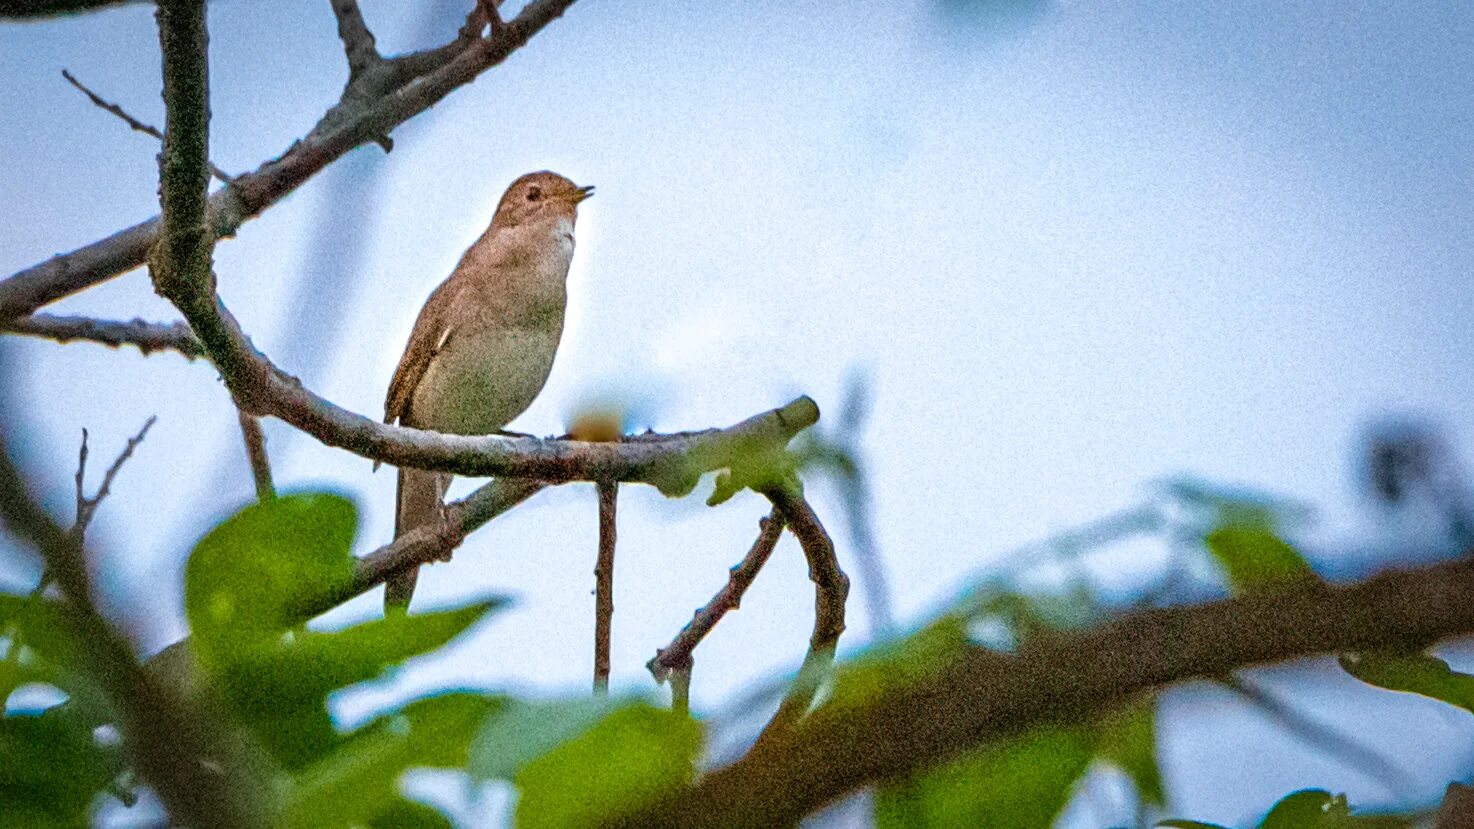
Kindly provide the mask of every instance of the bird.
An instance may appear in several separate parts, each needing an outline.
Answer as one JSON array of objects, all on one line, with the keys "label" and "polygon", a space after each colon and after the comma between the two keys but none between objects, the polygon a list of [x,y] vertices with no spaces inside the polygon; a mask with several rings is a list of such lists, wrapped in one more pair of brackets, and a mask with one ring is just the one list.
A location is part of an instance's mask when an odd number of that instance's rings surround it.
[{"label": "bird", "polygon": [[[580,186],[562,175],[544,170],[517,177],[501,197],[487,230],[467,249],[450,275],[429,296],[418,316],[386,393],[384,422],[443,433],[473,435],[506,434],[503,429],[531,405],[549,376],[562,333],[567,302],[567,276],[575,248],[574,231],[579,204],[594,193],[593,186]],[[452,474],[401,467],[397,474],[395,538],[439,517]],[[417,565],[386,580],[385,613],[407,611],[418,575]]]}]

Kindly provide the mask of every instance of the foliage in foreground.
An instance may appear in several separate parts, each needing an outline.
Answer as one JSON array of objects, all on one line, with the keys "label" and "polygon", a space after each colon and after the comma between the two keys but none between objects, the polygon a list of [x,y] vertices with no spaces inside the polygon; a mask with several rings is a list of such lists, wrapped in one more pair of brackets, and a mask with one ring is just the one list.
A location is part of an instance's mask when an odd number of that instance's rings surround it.
[{"label": "foliage in foreground", "polygon": [[[496,596],[428,613],[376,620],[333,631],[307,630],[294,609],[308,597],[350,579],[357,517],[353,503],[333,493],[298,493],[247,507],[208,533],[192,551],[186,568],[185,603],[191,634],[189,649],[171,648],[151,663],[161,676],[178,677],[186,660],[206,678],[193,693],[249,737],[237,747],[268,773],[272,813],[281,827],[445,827],[452,823],[436,809],[401,795],[399,780],[409,768],[463,769],[475,780],[507,780],[517,788],[516,823],[528,827],[588,826],[636,807],[693,779],[706,737],[701,723],[641,699],[535,701],[479,691],[446,691],[403,702],[350,731],[339,728],[328,714],[327,697],[338,690],[379,679],[413,657],[433,651],[507,605]],[[7,642],[0,666],[0,699],[23,687],[56,689],[66,702],[42,708],[7,707],[0,732],[0,826],[87,826],[102,797],[134,802],[137,784],[113,728],[114,711],[87,674],[58,604],[40,593],[0,596],[0,628]],[[1145,696],[1093,722],[1032,730],[876,791],[875,816],[878,827],[956,826],[1049,827],[1069,801],[1081,777],[1105,764],[1125,773],[1145,807],[1165,808],[1166,794],[1156,759],[1156,698]],[[1083,580],[1066,578],[1028,591],[1004,579],[981,584],[910,636],[877,645],[840,666],[823,705],[846,706],[941,670],[969,648],[1013,649],[1032,635],[1097,623],[1113,610]],[[1316,578],[1299,553],[1279,537],[1275,510],[1244,500],[1184,490],[1175,495],[1197,519],[1194,534],[1233,591],[1270,590],[1287,580]],[[1372,685],[1426,695],[1474,711],[1474,680],[1423,654],[1349,654],[1341,659],[1346,671]],[[1312,789],[1292,794],[1275,806],[1259,827],[1405,826],[1405,818],[1353,814],[1343,797]],[[1159,826],[1211,827],[1177,819]]]}]

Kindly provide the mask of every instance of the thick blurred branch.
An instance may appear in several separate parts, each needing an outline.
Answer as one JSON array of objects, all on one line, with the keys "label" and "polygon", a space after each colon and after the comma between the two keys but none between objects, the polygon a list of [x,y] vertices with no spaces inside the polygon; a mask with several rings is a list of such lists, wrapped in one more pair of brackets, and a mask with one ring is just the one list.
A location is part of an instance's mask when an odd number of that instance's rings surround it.
[{"label": "thick blurred branch", "polygon": [[205,356],[205,351],[187,324],[182,322],[166,323],[153,323],[138,319],[130,321],[101,320],[83,317],[36,314],[20,317],[0,325],[0,332],[19,334],[54,340],[63,343],[74,341],[88,341],[116,348],[125,345],[135,346],[145,355],[158,351],[175,351],[191,359]]},{"label": "thick blurred branch", "polygon": [[[395,127],[429,108],[452,91],[502,61],[573,4],[574,0],[534,0],[513,20],[496,29],[490,39],[458,37],[444,46],[387,59],[349,84],[342,98],[303,139],[293,143],[286,152],[214,194],[210,200],[209,223],[216,236],[226,237],[351,149],[389,134]],[[159,237],[160,219],[156,217],[66,254],[60,255],[17,273],[0,283],[0,322],[25,314],[43,305],[119,275],[143,264]]]},{"label": "thick blurred branch", "polygon": [[101,615],[93,601],[79,533],[64,531],[32,500],[0,434],[0,519],[17,538],[32,545],[42,556],[65,601],[62,605],[70,631],[80,644],[88,672],[118,711],[124,744],[138,769],[179,823],[192,826],[247,827],[261,825],[256,808],[262,795],[257,769],[244,760],[241,746],[229,742],[222,730],[167,687],[160,686],[141,670],[128,644]]},{"label": "thick blurred branch", "polygon": [[1474,632],[1474,561],[1464,560],[1383,575],[1361,583],[1334,587],[1307,583],[1197,606],[1155,609],[1131,614],[1095,629],[1027,639],[1016,655],[971,648],[934,674],[850,704],[825,706],[735,763],[704,776],[689,789],[612,825],[709,826],[785,825],[847,793],[876,782],[894,780],[977,747],[1044,724],[1081,722],[1146,690],[1189,679],[1219,677],[1236,668],[1346,650],[1417,650],[1447,637]]}]

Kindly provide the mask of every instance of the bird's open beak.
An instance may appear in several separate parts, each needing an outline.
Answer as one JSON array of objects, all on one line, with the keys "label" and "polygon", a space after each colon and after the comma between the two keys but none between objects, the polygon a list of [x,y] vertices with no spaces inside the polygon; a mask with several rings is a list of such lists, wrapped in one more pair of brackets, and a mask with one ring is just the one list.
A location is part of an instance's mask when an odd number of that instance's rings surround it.
[{"label": "bird's open beak", "polygon": [[593,185],[578,187],[572,197],[572,203],[577,204],[594,195],[595,189]]}]

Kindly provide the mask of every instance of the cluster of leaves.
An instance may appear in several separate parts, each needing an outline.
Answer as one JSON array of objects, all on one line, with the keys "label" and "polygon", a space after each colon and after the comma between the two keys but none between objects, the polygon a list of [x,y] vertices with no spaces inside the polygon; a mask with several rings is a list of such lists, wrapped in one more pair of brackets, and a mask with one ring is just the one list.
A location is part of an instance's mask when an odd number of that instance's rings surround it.
[{"label": "cluster of leaves", "polygon": [[[399,780],[409,768],[463,769],[475,780],[506,780],[517,788],[516,822],[531,827],[593,825],[690,781],[705,741],[700,723],[641,700],[528,700],[477,691],[443,692],[407,701],[348,731],[330,717],[327,698],[344,688],[380,679],[413,657],[433,651],[506,604],[494,597],[432,612],[378,619],[332,631],[306,629],[303,608],[339,591],[352,579],[356,512],[350,501],[329,493],[300,493],[247,507],[211,531],[196,545],[186,567],[185,604],[192,637],[151,659],[148,666],[232,726],[243,748],[266,777],[267,811],[281,827],[440,827],[452,825],[440,811],[402,795]],[[0,699],[25,686],[53,687],[66,702],[38,708],[10,707],[0,722],[0,826],[85,826],[102,796],[132,801],[134,784],[110,704],[89,675],[61,605],[39,593],[0,596],[0,626],[6,648],[0,666]],[[877,827],[975,826],[1034,828],[1051,826],[1091,768],[1114,766],[1132,782],[1142,803],[1161,810],[1166,799],[1156,753],[1156,699],[1148,694],[1091,722],[1032,730],[879,789],[874,800]],[[972,590],[917,632],[873,646],[839,668],[821,704],[843,708],[944,670],[970,650],[1015,651],[1037,635],[1095,624],[1114,611],[1080,581],[1030,591],[996,578]],[[1175,493],[1191,514],[1199,547],[1217,563],[1230,591],[1273,590],[1289,581],[1317,578],[1302,556],[1280,536],[1281,513],[1263,504],[1198,488]],[[1474,679],[1430,655],[1375,653],[1343,656],[1345,670],[1374,686],[1427,695],[1474,711]],[[1318,790],[1293,793],[1276,806],[1259,826],[1402,826],[1397,818],[1352,815],[1344,799]],[[1178,819],[1162,826],[1210,827]]]},{"label": "cluster of leaves", "polygon": [[[434,612],[378,619],[331,632],[307,630],[298,608],[346,583],[352,576],[356,510],[347,499],[328,493],[303,493],[249,506],[214,529],[193,550],[186,569],[185,602],[192,638],[163,652],[148,664],[155,673],[193,691],[194,703],[218,712],[244,739],[220,749],[254,754],[245,767],[263,767],[274,823],[283,827],[446,827],[452,824],[440,811],[402,796],[398,780],[410,768],[464,769],[477,779],[510,781],[518,787],[517,820],[521,826],[572,826],[591,823],[689,779],[703,738],[699,724],[639,700],[523,701],[505,695],[468,691],[438,693],[405,702],[346,733],[335,725],[326,706],[330,693],[379,678],[411,658],[438,648],[506,604],[496,597]],[[115,715],[85,671],[59,604],[39,595],[0,597],[8,644],[0,672],[0,697],[24,685],[46,685],[66,695],[66,702],[39,709],[6,711],[0,729],[0,826],[85,826],[101,795],[133,800],[126,759],[117,739],[108,737]]]}]

